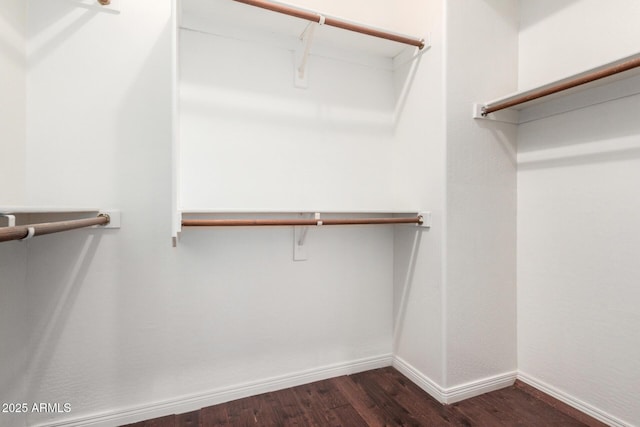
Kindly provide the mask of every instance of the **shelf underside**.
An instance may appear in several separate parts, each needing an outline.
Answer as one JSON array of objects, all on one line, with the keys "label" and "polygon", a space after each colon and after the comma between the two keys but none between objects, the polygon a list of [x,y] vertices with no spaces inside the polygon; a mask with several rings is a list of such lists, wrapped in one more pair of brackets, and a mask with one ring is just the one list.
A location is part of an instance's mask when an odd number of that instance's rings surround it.
[{"label": "shelf underside", "polygon": [[[220,36],[250,41],[280,44],[293,49],[300,42],[300,37],[310,23],[306,20],[246,5],[230,0],[183,0],[180,28],[200,31]],[[323,25],[316,28],[311,54],[316,49],[326,49],[332,47],[372,55],[389,58],[393,58],[409,49],[418,49],[398,42],[391,41]]]},{"label": "shelf underside", "polygon": [[[512,110],[523,110],[533,106],[556,100],[565,97],[620,81],[630,79],[640,75],[640,67],[632,69],[607,77],[603,78],[565,90],[533,100],[511,107]],[[587,75],[640,57],[640,53],[596,67],[595,67],[540,86],[517,92],[485,103],[484,105],[489,106],[506,102],[558,85],[574,80],[579,79]]]},{"label": "shelf underside", "polygon": [[25,214],[48,213],[82,213],[99,212],[101,209],[93,208],[81,207],[59,206],[0,206],[0,214]]}]

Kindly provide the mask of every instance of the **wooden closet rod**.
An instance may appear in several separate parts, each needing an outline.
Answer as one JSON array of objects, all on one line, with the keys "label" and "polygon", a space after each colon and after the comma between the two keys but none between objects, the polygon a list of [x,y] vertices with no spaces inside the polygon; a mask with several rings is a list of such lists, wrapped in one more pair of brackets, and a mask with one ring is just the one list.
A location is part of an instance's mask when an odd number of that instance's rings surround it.
[{"label": "wooden closet rod", "polygon": [[194,219],[182,220],[182,226],[297,226],[342,225],[373,225],[396,224],[423,224],[423,219],[421,215],[414,217],[378,218],[354,218],[332,219],[328,218],[322,219],[201,219]]},{"label": "wooden closet rod", "polygon": [[110,221],[109,215],[101,214],[94,218],[83,219],[63,221],[46,223],[34,224],[0,228],[0,242],[25,239],[37,236],[55,233],[98,225],[107,225]]},{"label": "wooden closet rod", "polygon": [[559,83],[555,85],[528,93],[506,101],[500,102],[494,105],[488,104],[482,108],[482,115],[485,116],[493,112],[508,108],[549,95],[563,91],[588,83],[618,74],[635,68],[640,67],[640,58],[637,58],[619,63],[587,74],[580,77]]},{"label": "wooden closet rod", "polygon": [[273,11],[318,23],[372,36],[406,44],[418,47],[420,50],[426,46],[424,40],[381,30],[350,22],[340,19],[293,7],[264,0],[233,0],[241,3]]}]

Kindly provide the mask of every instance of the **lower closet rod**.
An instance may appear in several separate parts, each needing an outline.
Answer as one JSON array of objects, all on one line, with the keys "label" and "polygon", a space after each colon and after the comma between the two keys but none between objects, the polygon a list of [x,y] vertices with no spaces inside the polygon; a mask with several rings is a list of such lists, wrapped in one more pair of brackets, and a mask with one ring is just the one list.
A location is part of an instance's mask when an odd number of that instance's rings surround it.
[{"label": "lower closet rod", "polygon": [[182,220],[182,226],[307,226],[330,225],[371,225],[394,224],[423,224],[423,219],[421,215],[414,217],[378,218],[325,219],[228,219],[196,219]]},{"label": "lower closet rod", "polygon": [[98,225],[105,225],[109,224],[110,220],[109,216],[101,213],[98,217],[92,218],[73,220],[45,223],[34,224],[0,228],[0,242],[16,240],[21,240],[37,236],[55,233]]}]

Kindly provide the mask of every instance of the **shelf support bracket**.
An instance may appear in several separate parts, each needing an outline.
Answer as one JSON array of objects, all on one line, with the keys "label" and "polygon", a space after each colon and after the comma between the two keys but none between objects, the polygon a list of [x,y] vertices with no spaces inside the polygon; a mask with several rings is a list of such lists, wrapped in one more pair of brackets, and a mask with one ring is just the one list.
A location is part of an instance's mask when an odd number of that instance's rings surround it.
[{"label": "shelf support bracket", "polygon": [[16,223],[15,215],[9,214],[4,214],[0,213],[0,217],[2,217],[7,218],[8,224],[7,226],[9,227],[13,227],[17,224]]},{"label": "shelf support bracket", "polygon": [[[294,226],[294,261],[304,261],[308,259],[305,243],[308,232],[309,226]],[[314,214],[314,218],[316,221],[316,226],[322,226],[321,214],[317,212]]]},{"label": "shelf support bracket", "polygon": [[308,88],[308,74],[307,69],[308,59],[315,30],[318,25],[324,25],[325,19],[324,15],[319,15],[319,22],[310,22],[299,38],[301,42],[301,47],[295,51],[294,70],[294,81],[295,87],[302,88]]}]

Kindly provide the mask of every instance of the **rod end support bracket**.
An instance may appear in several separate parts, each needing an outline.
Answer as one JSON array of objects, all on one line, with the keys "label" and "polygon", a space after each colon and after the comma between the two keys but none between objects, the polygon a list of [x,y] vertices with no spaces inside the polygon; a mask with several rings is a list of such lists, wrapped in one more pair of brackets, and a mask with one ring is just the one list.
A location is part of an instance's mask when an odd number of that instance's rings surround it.
[{"label": "rod end support bracket", "polygon": [[491,113],[486,113],[486,105],[484,104],[474,103],[473,108],[472,116],[474,119],[487,120],[497,122],[501,122],[515,124],[519,124],[519,111],[515,110],[504,110],[498,111]]},{"label": "rod end support bracket", "polygon": [[98,226],[99,228],[106,229],[119,229],[121,225],[121,215],[120,211],[116,210],[103,210],[105,211],[100,211],[98,216],[105,216],[109,218],[109,222],[107,224]]},{"label": "rod end support bracket", "polygon": [[432,216],[431,212],[427,211],[421,211],[423,212],[418,212],[418,216],[421,220],[422,221],[416,225],[423,228],[431,228],[432,224]]}]

